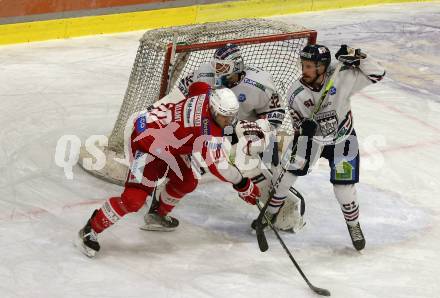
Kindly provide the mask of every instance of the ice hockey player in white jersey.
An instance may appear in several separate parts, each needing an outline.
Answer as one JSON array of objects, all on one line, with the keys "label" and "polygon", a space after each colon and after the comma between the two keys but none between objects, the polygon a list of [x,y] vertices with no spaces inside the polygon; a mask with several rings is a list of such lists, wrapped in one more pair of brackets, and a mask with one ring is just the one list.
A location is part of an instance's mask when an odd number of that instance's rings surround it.
[{"label": "ice hockey player in white jersey", "polygon": [[[237,45],[229,44],[216,50],[212,61],[201,64],[197,70],[191,73],[179,81],[178,90],[173,90],[169,93],[178,98],[186,96],[191,85],[196,82],[203,82],[207,83],[215,88],[224,87],[230,88],[235,94],[239,101],[239,120],[254,121],[258,120],[260,126],[267,127],[267,121],[274,131],[283,121],[285,114],[285,107],[281,107],[281,101],[276,90],[271,74],[261,69],[245,65],[240,49]],[[304,224],[302,216],[304,212],[304,201],[300,193],[293,188],[288,196],[279,221],[276,225],[279,229],[298,231]],[[141,229],[150,230],[169,230],[157,223],[157,217],[154,210],[159,207],[160,202],[153,200],[154,203],[145,217],[145,224]],[[271,172],[266,171],[264,176],[260,170],[256,169],[248,174],[253,181],[259,184],[260,189],[266,189],[270,182]],[[241,138],[247,123],[240,121],[240,126]]]},{"label": "ice hockey player in white jersey", "polygon": [[[356,193],[355,184],[359,182],[359,168],[360,160],[358,142],[354,128],[350,100],[351,96],[365,87],[381,80],[385,74],[385,70],[359,50],[354,55],[351,48],[343,44],[336,54],[340,68],[333,78],[333,85],[327,86],[337,66],[330,67],[331,57],[328,47],[320,45],[308,45],[301,51],[302,77],[295,82],[288,92],[289,110],[293,119],[293,127],[296,133],[296,137],[289,150],[284,153],[278,172],[282,172],[282,167],[287,170],[279,183],[266,211],[269,217],[276,215],[280,205],[286,197],[289,189],[295,182],[299,176],[305,176],[313,165],[321,156],[328,160],[330,168],[330,181],[333,185],[335,196],[339,203],[346,222],[355,250],[362,250],[365,246],[365,239],[359,223],[359,205]],[[327,87],[331,87],[320,105],[321,97]],[[277,180],[279,174],[275,174],[272,183]]]},{"label": "ice hockey player in white jersey", "polygon": [[214,54],[214,59],[210,62],[201,64],[197,70],[180,80],[178,87],[181,92],[186,95],[191,84],[195,82],[206,82],[215,88],[222,87],[226,87],[232,90],[239,100],[240,106],[238,119],[243,120],[254,121],[261,118],[267,119],[272,125],[276,127],[282,123],[285,115],[285,111],[281,104],[274,82],[270,73],[258,68],[244,65],[244,61],[238,46],[233,44],[229,44],[216,50]]}]

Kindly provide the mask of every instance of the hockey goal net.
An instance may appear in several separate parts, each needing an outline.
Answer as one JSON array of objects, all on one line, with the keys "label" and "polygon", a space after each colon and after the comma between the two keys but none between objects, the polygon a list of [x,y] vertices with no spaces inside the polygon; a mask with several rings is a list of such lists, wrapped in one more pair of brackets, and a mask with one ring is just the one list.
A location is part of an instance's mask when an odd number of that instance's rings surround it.
[{"label": "hockey goal net", "polygon": [[[112,132],[108,140],[108,146],[100,149],[106,154],[106,162],[104,168],[94,168],[93,162],[88,161],[89,166],[85,166],[84,160],[88,158],[95,159],[85,147],[81,148],[79,163],[88,171],[95,176],[114,183],[121,184],[125,181],[128,169],[128,164],[124,152],[124,143],[132,128],[131,117],[162,97],[170,90],[175,87],[178,81],[200,65],[211,60],[216,49],[230,43],[239,45],[246,65],[262,68],[272,74],[276,87],[285,104],[287,89],[300,74],[298,59],[300,50],[308,43],[315,44],[317,33],[313,30],[309,30],[303,27],[270,20],[258,19],[242,19],[240,20],[174,27],[147,31],[141,39],[124,98],[120,111]],[[290,119],[286,119],[282,129],[289,131]]]}]

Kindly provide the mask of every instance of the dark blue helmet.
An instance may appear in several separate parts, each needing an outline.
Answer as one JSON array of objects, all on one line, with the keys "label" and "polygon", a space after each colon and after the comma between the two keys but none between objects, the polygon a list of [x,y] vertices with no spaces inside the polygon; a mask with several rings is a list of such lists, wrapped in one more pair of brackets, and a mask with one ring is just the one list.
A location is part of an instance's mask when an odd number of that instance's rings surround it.
[{"label": "dark blue helmet", "polygon": [[306,60],[308,61],[312,61],[318,64],[318,63],[322,63],[327,68],[330,64],[331,60],[331,56],[330,51],[326,46],[325,46],[317,44],[313,45],[306,45],[300,53],[300,57],[302,61]]}]

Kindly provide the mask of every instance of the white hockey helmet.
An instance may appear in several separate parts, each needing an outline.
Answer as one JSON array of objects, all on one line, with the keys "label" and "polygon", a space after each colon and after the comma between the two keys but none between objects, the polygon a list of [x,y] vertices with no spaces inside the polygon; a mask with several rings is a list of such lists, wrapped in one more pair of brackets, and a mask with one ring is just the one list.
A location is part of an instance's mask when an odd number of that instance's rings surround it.
[{"label": "white hockey helmet", "polygon": [[239,109],[239,103],[237,98],[235,94],[230,89],[226,88],[222,88],[218,89],[213,89],[209,101],[209,106],[212,114],[214,118],[219,115],[226,117],[231,117],[231,121],[230,125],[236,122],[237,117]]}]

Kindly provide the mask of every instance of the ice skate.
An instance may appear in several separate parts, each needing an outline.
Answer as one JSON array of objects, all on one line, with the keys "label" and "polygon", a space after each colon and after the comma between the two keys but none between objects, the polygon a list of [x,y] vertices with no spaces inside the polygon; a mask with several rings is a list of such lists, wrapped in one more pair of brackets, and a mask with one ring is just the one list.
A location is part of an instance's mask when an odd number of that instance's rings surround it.
[{"label": "ice skate", "polygon": [[158,211],[159,201],[153,199],[152,205],[148,213],[144,217],[144,221],[145,223],[140,229],[148,231],[171,231],[175,230],[178,226],[180,222],[175,218],[169,215],[163,216],[159,216]]},{"label": "ice skate", "polygon": [[100,246],[97,239],[97,234],[93,229],[91,226],[91,220],[95,215],[97,212],[97,210],[95,210],[91,217],[88,221],[86,225],[78,232],[78,236],[76,240],[75,244],[82,253],[91,258],[93,258],[100,249]]},{"label": "ice skate", "polygon": [[352,242],[355,249],[359,251],[363,249],[365,246],[366,242],[359,223],[355,224],[357,225],[352,226],[348,224],[347,225]]}]

